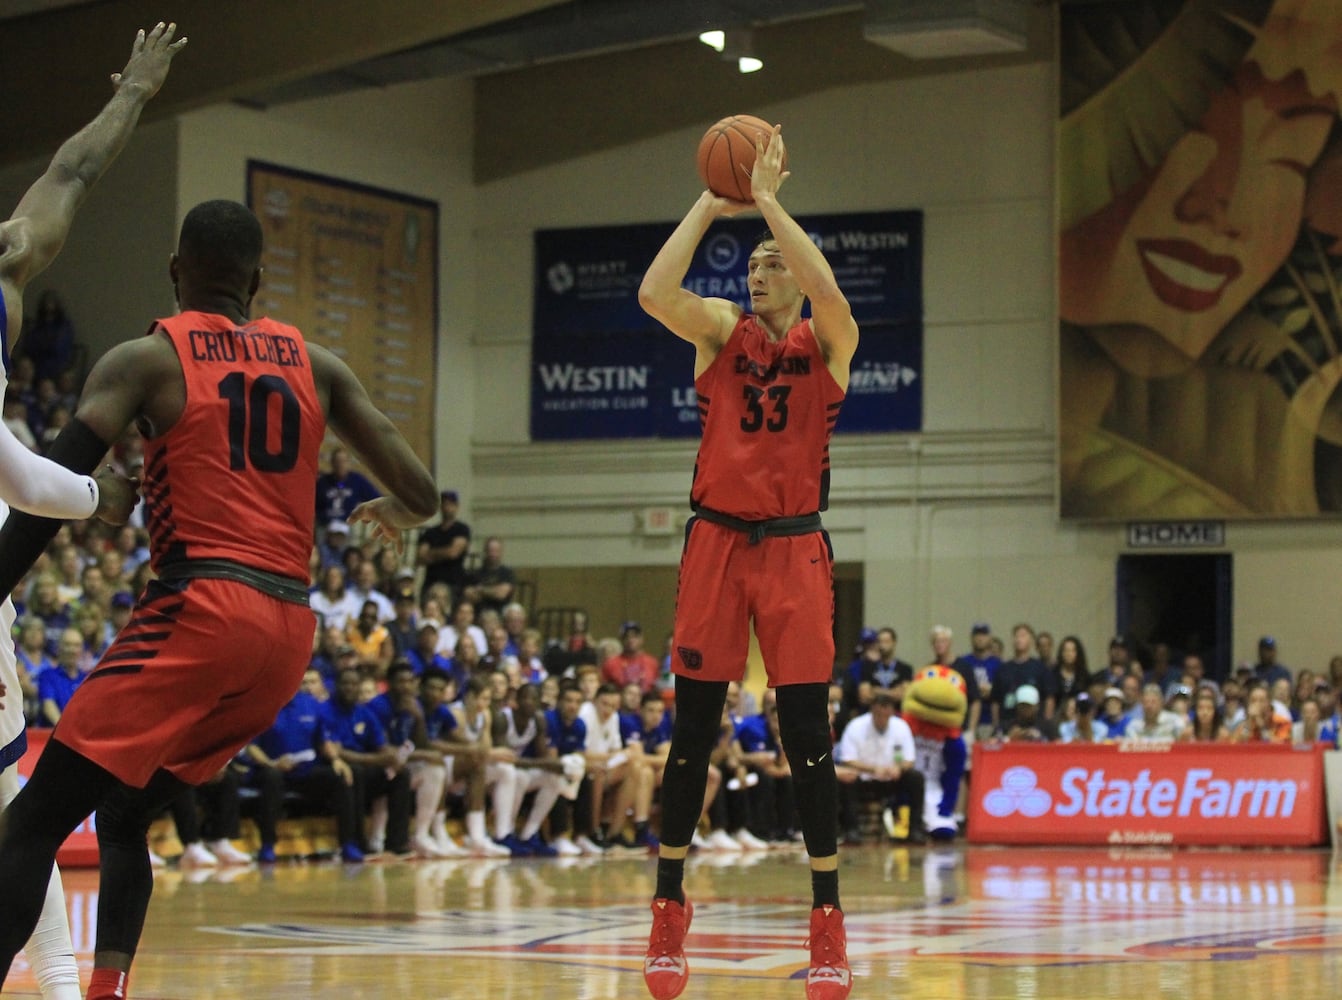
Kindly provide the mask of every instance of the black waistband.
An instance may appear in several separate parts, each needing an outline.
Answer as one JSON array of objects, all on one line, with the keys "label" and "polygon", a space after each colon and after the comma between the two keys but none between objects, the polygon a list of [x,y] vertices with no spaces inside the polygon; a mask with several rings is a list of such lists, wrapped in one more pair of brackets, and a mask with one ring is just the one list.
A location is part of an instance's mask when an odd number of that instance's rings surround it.
[{"label": "black waistband", "polygon": [[307,585],[300,581],[224,559],[194,559],[163,566],[159,573],[160,578],[167,580],[202,578],[225,579],[249,585],[268,595],[287,602],[306,606],[310,605]]},{"label": "black waistband", "polygon": [[824,530],[819,512],[799,516],[752,520],[739,518],[708,508],[700,506],[695,508],[695,515],[704,520],[748,535],[750,544],[757,544],[766,537],[789,536],[809,534]]}]

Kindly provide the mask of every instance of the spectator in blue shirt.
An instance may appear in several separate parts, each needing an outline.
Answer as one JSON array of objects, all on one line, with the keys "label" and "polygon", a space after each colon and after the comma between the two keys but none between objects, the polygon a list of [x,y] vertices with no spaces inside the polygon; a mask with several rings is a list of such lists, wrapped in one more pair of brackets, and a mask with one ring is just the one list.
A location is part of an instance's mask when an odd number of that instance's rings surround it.
[{"label": "spectator in blue shirt", "polygon": [[339,758],[336,749],[324,739],[323,704],[301,688],[280,711],[273,725],[249,745],[246,754],[253,766],[246,782],[260,792],[256,821],[261,842],[256,860],[262,863],[274,863],[278,821],[282,814],[285,792],[293,792],[335,815],[342,856],[347,863],[362,861],[352,788],[353,774],[348,764]]},{"label": "spectator in blue shirt", "polygon": [[[579,716],[584,701],[581,690],[574,681],[561,681],[558,706],[545,712],[547,739],[561,760],[579,760],[586,751],[586,724]],[[588,779],[578,779],[563,791],[552,814],[552,830],[559,834],[552,838],[552,845],[560,856],[572,856],[585,853],[573,840],[573,822],[574,800],[581,792],[582,785],[588,784]],[[568,778],[572,772],[565,770],[565,774]]]},{"label": "spectator in blue shirt", "polygon": [[410,780],[405,765],[406,759],[387,741],[386,732],[374,711],[358,700],[362,677],[359,669],[347,668],[340,671],[332,699],[324,705],[323,720],[326,738],[338,746],[338,757],[351,769],[356,821],[361,824],[369,802],[381,795],[388,795],[388,822],[385,844],[370,844],[365,837],[359,847],[366,852],[385,846],[392,854],[409,855]]},{"label": "spectator in blue shirt", "polygon": [[330,471],[319,475],[316,483],[315,498],[316,525],[324,525],[334,520],[345,521],[357,505],[382,495],[368,478],[351,468],[349,454],[345,448],[337,446],[330,453]]},{"label": "spectator in blue shirt", "polygon": [[83,636],[78,629],[71,627],[65,629],[60,636],[56,662],[53,668],[45,670],[38,679],[38,695],[40,707],[41,723],[46,726],[55,727],[75,691],[89,674],[79,668],[85,647]]},{"label": "spectator in blue shirt", "polygon": [[778,725],[777,695],[775,689],[767,689],[762,699],[763,710],[760,714],[746,717],[737,729],[737,739],[742,751],[742,760],[759,781],[749,791],[751,834],[763,840],[789,844],[795,839],[797,827],[791,767],[781,748]]}]

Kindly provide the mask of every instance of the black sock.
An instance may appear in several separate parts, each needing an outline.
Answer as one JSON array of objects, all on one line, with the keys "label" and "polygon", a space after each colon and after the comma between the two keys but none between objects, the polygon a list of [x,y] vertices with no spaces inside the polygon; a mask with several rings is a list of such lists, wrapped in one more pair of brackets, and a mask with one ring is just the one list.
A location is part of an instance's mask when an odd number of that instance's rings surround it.
[{"label": "black sock", "polygon": [[813,908],[824,906],[831,906],[837,909],[841,909],[839,899],[838,871],[836,869],[827,871],[812,870]]},{"label": "black sock", "polygon": [[635,821],[634,826],[636,836],[641,836],[646,833],[649,825],[647,820],[642,821]]},{"label": "black sock", "polygon": [[[685,901],[683,890],[684,859],[659,858],[657,868],[657,884],[655,894],[656,898],[663,898],[675,901],[683,905]],[[835,883],[835,891],[837,895],[837,877]]]}]

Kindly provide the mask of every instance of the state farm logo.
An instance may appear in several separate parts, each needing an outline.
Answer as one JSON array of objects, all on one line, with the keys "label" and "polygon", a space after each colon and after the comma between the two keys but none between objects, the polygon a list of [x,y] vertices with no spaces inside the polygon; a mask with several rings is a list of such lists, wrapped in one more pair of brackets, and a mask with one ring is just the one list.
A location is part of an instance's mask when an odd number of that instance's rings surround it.
[{"label": "state farm logo", "polygon": [[1039,786],[1039,777],[1033,768],[1018,765],[1007,768],[1002,774],[999,787],[984,794],[983,810],[997,819],[1017,815],[1034,819],[1050,814],[1061,817],[1081,816],[1104,819],[1132,818],[1270,819],[1292,817],[1299,797],[1311,790],[1309,781],[1238,776],[1231,779],[1218,778],[1211,768],[1191,768],[1168,777],[1156,776],[1146,767],[1130,777],[1107,774],[1105,770],[1074,767],[1064,770],[1052,792]]},{"label": "state farm logo", "polygon": [[984,810],[994,817],[1004,818],[1017,813],[1029,818],[1037,818],[1046,814],[1052,805],[1052,799],[1049,793],[1038,787],[1038,778],[1033,770],[1024,766],[1012,766],[1002,773],[1000,787],[987,792],[983,801]]}]

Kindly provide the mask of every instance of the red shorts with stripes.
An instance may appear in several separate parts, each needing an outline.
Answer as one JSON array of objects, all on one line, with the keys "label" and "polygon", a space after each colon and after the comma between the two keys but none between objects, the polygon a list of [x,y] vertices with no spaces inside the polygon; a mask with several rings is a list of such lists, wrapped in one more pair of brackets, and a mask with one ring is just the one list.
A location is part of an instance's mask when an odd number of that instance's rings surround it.
[{"label": "red shorts with stripes", "polygon": [[832,551],[826,531],[802,535],[766,537],[753,546],[745,533],[695,517],[688,522],[679,575],[673,645],[673,673],[706,681],[742,681],[748,657],[750,627],[752,618],[770,687],[806,683],[829,683],[833,671],[835,651],[833,635],[834,604]]},{"label": "red shorts with stripes", "polygon": [[273,598],[250,586],[235,581],[197,578],[186,581],[151,581],[129,620],[68,704],[52,737],[106,769],[128,785],[142,788],[161,767],[193,786],[211,779],[242,747],[273,723],[281,707],[295,694],[311,655],[315,617],[309,607]]}]

